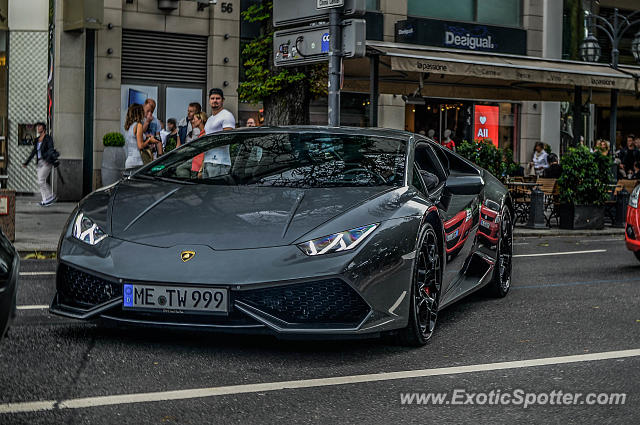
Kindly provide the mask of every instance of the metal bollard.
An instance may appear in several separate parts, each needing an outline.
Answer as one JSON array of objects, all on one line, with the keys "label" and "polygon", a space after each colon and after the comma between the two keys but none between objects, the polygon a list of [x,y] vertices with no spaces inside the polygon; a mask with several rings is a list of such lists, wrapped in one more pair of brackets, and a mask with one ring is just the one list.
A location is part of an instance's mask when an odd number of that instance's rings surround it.
[{"label": "metal bollard", "polygon": [[630,194],[623,186],[621,191],[616,195],[616,208],[615,219],[612,227],[620,228],[625,228],[627,208],[629,202]]},{"label": "metal bollard", "polygon": [[544,193],[535,187],[531,192],[531,198],[529,208],[529,215],[526,227],[529,228],[536,228],[534,229],[546,228],[546,220],[544,212]]}]

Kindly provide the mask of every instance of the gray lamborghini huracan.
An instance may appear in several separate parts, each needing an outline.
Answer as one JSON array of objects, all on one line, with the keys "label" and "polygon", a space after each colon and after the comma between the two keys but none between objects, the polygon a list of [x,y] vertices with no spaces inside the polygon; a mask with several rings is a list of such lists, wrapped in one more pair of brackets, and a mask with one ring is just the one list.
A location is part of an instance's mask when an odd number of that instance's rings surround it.
[{"label": "gray lamborghini huracan", "polygon": [[72,214],[59,242],[57,290],[50,312],[78,319],[100,318],[120,323],[169,327],[210,328],[235,332],[270,332],[279,335],[339,336],[394,335],[402,344],[423,345],[432,335],[439,310],[482,287],[502,298],[509,291],[511,275],[513,208],[507,189],[489,173],[424,137],[406,132],[380,129],[309,127],[263,128],[227,131],[198,139],[148,164],[120,182],[87,195]]}]

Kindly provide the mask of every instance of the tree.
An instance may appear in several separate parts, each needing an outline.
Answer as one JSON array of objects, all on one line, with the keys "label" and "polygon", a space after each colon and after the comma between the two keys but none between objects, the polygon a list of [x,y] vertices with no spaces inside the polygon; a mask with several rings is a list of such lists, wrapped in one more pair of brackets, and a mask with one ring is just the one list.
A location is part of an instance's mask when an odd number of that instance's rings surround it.
[{"label": "tree", "polygon": [[242,57],[245,68],[245,81],[239,84],[238,91],[240,100],[255,103],[263,102],[265,125],[282,125],[309,124],[309,105],[313,96],[326,94],[326,65],[315,66],[286,68],[274,66],[273,49],[273,35],[272,0],[261,0],[242,13],[242,18],[248,22],[259,22],[261,26],[261,34],[245,46],[242,53]]}]

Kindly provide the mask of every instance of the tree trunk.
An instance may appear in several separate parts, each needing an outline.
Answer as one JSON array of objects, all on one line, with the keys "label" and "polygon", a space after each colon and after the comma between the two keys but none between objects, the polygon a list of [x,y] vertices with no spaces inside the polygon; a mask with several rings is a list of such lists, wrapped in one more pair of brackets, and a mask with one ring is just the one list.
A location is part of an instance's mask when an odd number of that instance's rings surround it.
[{"label": "tree trunk", "polygon": [[296,84],[292,84],[275,94],[267,97],[263,100],[265,124],[270,126],[289,125],[304,125],[309,124],[309,114],[310,94],[308,81],[306,79]]}]

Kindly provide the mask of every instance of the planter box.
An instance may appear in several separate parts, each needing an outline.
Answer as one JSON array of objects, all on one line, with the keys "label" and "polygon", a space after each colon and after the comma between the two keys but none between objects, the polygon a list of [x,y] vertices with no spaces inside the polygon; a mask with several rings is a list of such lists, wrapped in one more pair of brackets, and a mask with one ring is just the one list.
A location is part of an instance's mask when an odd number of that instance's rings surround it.
[{"label": "planter box", "polygon": [[604,219],[605,211],[603,206],[583,205],[561,204],[558,205],[559,227],[562,229],[571,229],[575,230],[588,229],[604,229]]},{"label": "planter box", "polygon": [[104,148],[102,159],[102,166],[101,170],[102,186],[105,186],[116,182],[122,179],[122,172],[123,174],[126,158],[126,152],[124,147],[108,146]]}]

